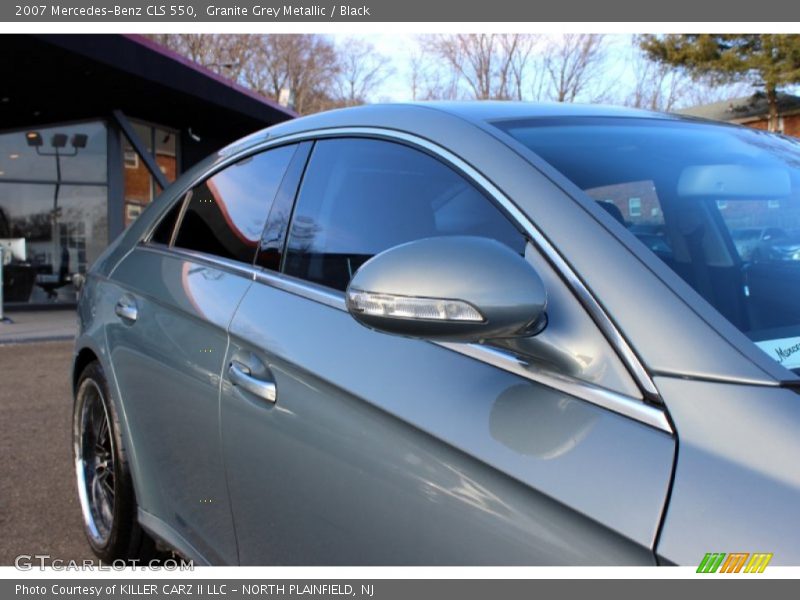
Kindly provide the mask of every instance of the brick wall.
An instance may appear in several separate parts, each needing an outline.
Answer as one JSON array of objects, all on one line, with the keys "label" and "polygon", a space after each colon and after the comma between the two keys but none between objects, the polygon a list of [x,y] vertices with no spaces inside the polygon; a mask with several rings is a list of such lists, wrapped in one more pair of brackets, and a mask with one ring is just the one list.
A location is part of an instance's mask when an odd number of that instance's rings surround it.
[{"label": "brick wall", "polygon": [[[790,136],[800,137],[800,114],[794,114],[782,117],[783,121],[783,133]],[[768,120],[765,118],[760,120],[745,122],[743,125],[757,129],[764,130],[768,130]]]}]

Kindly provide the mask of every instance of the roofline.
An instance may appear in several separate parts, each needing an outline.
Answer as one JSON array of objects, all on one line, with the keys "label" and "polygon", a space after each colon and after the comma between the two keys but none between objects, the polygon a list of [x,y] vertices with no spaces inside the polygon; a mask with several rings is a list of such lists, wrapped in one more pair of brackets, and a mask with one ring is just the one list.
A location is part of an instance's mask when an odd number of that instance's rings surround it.
[{"label": "roofline", "polygon": [[[755,121],[769,118],[769,109],[767,105],[759,111],[737,116],[734,111],[738,107],[747,108],[754,105],[745,104],[758,97],[761,92],[757,92],[749,96],[740,97],[677,109],[676,113],[681,115],[699,117],[721,122],[742,123]],[[800,112],[800,104],[795,103],[784,110],[778,109],[778,116],[790,116]],[[719,106],[726,115],[719,115],[711,116],[694,112],[698,110]],[[778,92],[778,101],[784,98],[800,101],[800,96],[783,92]]]},{"label": "roofline", "polygon": [[178,63],[204,76],[214,80],[218,83],[260,102],[293,118],[300,117],[299,113],[279,103],[216,73],[210,69],[149,38],[142,34],[118,34],[122,37]]},{"label": "roofline", "polygon": [[[761,113],[745,117],[732,119],[726,122],[737,123],[750,123],[760,121],[769,121],[769,113]],[[780,118],[800,115],[800,106],[786,111],[779,111],[777,115]]]}]

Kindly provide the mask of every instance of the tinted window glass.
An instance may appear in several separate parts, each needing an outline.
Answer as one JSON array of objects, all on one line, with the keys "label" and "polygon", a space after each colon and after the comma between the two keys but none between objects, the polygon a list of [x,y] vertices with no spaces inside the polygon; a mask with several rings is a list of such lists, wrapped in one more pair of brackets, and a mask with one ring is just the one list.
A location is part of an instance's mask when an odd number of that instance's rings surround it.
[{"label": "tinted window glass", "polygon": [[624,182],[585,189],[586,193],[599,203],[597,204],[629,230],[653,252],[665,259],[671,258],[672,252],[670,239],[666,234],[663,210],[653,180]]},{"label": "tinted window glass", "polygon": [[162,219],[151,237],[151,241],[167,245],[169,244],[183,203],[183,198],[176,203]]},{"label": "tinted window glass", "polygon": [[497,125],[542,157],[602,205],[710,303],[776,361],[789,368],[800,369],[800,257],[800,141],[742,127],[653,119],[617,118],[522,120]]},{"label": "tinted window glass", "polygon": [[286,146],[249,157],[225,169],[193,189],[175,241],[175,246],[250,263],[253,261],[269,210],[287,166],[295,150],[295,146]]},{"label": "tinted window glass", "polygon": [[448,235],[474,235],[498,239],[522,255],[525,244],[523,236],[487,198],[462,176],[438,160],[420,151],[395,143],[363,139],[321,140],[314,148],[299,195],[291,227],[285,267],[286,273],[342,290],[346,287],[353,274],[366,260],[388,248],[416,239]]},{"label": "tinted window glass", "polygon": [[292,160],[284,176],[273,203],[261,240],[255,264],[270,270],[279,271],[291,214],[297,190],[303,174],[313,142],[307,141],[299,144]]}]

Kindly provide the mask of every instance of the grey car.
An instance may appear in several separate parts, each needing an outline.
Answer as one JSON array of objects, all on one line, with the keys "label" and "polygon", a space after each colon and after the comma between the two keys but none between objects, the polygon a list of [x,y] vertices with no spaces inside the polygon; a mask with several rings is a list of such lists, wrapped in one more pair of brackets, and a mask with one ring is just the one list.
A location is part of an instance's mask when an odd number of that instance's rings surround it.
[{"label": "grey car", "polygon": [[236,142],[185,173],[102,255],[86,278],[79,302],[79,326],[73,371],[75,468],[86,533],[93,550],[103,559],[143,559],[164,548],[202,564],[397,565],[602,565],[699,564],[707,553],[772,554],[772,564],[800,564],[800,262],[744,263],[731,233],[743,228],[800,229],[800,145],[796,140],[740,127],[625,109],[506,103],[439,103],[368,106],[314,115],[275,126]]}]

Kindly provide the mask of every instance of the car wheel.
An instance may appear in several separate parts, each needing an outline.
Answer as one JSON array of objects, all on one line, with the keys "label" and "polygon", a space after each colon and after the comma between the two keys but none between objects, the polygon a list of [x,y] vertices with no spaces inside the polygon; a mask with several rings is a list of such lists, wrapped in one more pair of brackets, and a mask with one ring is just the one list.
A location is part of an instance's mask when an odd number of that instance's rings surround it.
[{"label": "car wheel", "polygon": [[149,561],[156,557],[155,544],[138,524],[136,499],[125,450],[120,435],[119,419],[110,398],[108,385],[101,366],[95,361],[86,366],[79,378],[75,393],[73,416],[73,451],[78,493],[86,535],[93,552],[103,561],[125,560]]}]

